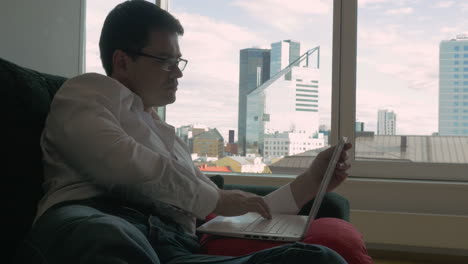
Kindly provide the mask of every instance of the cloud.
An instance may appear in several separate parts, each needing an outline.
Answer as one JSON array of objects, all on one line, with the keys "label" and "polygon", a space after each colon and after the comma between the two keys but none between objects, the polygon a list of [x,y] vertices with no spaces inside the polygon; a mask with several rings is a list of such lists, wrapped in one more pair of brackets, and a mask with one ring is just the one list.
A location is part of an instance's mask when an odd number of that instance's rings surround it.
[{"label": "cloud", "polygon": [[385,13],[385,14],[390,15],[396,15],[405,14],[409,14],[413,13],[414,9],[410,7],[402,7],[404,8],[399,8],[387,10]]},{"label": "cloud", "polygon": [[436,3],[431,7],[436,8],[447,8],[452,7],[455,3],[455,1],[443,1]]},{"label": "cloud", "polygon": [[360,8],[368,7],[372,5],[379,4],[391,1],[392,0],[359,0],[358,3]]},{"label": "cloud", "polygon": [[445,26],[441,28],[440,31],[440,32],[445,33],[454,33],[458,32],[458,28],[456,27],[449,27]]},{"label": "cloud", "polygon": [[[447,40],[455,38],[458,35],[468,35],[468,31],[465,27],[458,25],[456,26],[443,26],[438,30],[442,33],[443,37],[442,39]],[[458,24],[468,24],[468,20],[465,21]]]},{"label": "cloud", "polygon": [[421,2],[421,0],[358,0],[359,9],[360,8],[381,8],[390,5],[401,6],[405,6],[410,4],[414,4],[418,2]]},{"label": "cloud", "polygon": [[239,53],[240,49],[248,48],[268,41],[259,34],[239,26],[201,15],[183,12],[174,14],[184,26],[185,33],[180,40],[182,55],[190,61],[184,73],[184,77],[180,79],[176,102],[167,108],[168,121],[176,125],[199,123],[203,123],[211,127],[237,127],[239,63]]},{"label": "cloud", "polygon": [[370,28],[362,26],[358,28],[358,45],[373,46],[385,46],[393,44],[399,40],[399,36],[396,30],[389,25],[386,30],[379,31],[374,28]]},{"label": "cloud", "polygon": [[397,25],[388,25],[384,27],[379,26],[371,27],[361,27],[358,36],[358,45],[359,49],[362,54],[374,54],[372,55],[364,55],[358,54],[358,61],[371,65],[378,71],[392,76],[408,83],[408,89],[433,91],[438,79],[438,46],[440,39],[436,41],[430,39],[424,38],[424,32],[419,30],[403,30],[401,26]]},{"label": "cloud", "polygon": [[432,21],[431,20],[433,19],[429,16],[420,16],[416,17],[416,20],[420,22]]},{"label": "cloud", "polygon": [[357,114],[357,118],[366,123],[366,130],[375,130],[376,126],[378,109],[386,109],[394,110],[397,114],[397,134],[430,134],[437,131],[438,59],[439,50],[438,45],[440,41],[439,36],[435,35],[430,39],[426,38],[423,31],[405,29],[400,25],[388,25],[383,27],[379,25],[368,25],[359,27],[358,45]]},{"label": "cloud", "polygon": [[[427,58],[423,59],[415,53],[408,52],[419,59],[407,60],[402,60],[406,53],[402,52],[395,57],[401,58],[401,63],[389,63],[381,62],[386,59],[376,60],[371,63],[379,73],[383,73],[392,78],[402,81],[405,89],[426,93],[437,93],[438,87],[438,53],[433,54],[433,53],[421,51],[421,54],[426,54]],[[397,46],[392,49],[395,50],[405,50],[405,46]],[[438,51],[436,44],[432,50]],[[393,54],[397,54],[399,53],[392,53]]]},{"label": "cloud", "polygon": [[296,0],[293,4],[289,1],[277,0],[259,0],[255,1],[243,0],[236,0],[230,5],[240,7],[254,18],[279,30],[287,32],[288,31],[305,28],[316,15],[326,15],[331,13],[332,7],[332,1],[316,0]]},{"label": "cloud", "polygon": [[465,3],[460,3],[460,8],[462,12],[468,12],[468,3],[464,2]]},{"label": "cloud", "polygon": [[234,82],[238,82],[239,53],[240,49],[248,48],[259,43],[269,43],[259,34],[242,27],[204,16],[196,14],[184,13],[175,13],[175,15],[185,27],[185,34],[180,40],[182,55],[190,61],[186,71],[194,71],[198,73],[210,73],[215,77],[227,81]]}]

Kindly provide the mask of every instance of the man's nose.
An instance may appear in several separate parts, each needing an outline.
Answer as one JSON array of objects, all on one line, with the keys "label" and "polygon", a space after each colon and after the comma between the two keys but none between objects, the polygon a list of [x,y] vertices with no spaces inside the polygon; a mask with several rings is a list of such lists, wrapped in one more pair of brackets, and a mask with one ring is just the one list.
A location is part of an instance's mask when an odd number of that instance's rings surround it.
[{"label": "man's nose", "polygon": [[172,78],[179,78],[183,77],[183,73],[178,66],[175,66],[173,70],[170,73]]}]

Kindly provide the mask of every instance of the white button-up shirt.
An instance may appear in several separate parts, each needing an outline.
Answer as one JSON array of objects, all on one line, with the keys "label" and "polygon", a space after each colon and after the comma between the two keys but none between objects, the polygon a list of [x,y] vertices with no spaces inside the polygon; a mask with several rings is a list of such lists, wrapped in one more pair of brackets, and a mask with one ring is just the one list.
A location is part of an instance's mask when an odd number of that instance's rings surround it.
[{"label": "white button-up shirt", "polygon": [[63,201],[84,199],[98,196],[116,190],[127,199],[144,204],[155,205],[181,224],[189,232],[195,232],[195,216],[202,219],[214,210],[218,200],[218,187],[194,166],[189,151],[186,146],[175,134],[174,128],[158,118],[156,114],[145,112],[141,98],[119,82],[109,77],[93,73],[89,73],[67,80],[54,97],[41,139],[41,144],[43,152],[45,181],[44,186],[46,193],[39,205],[37,217],[53,205]]},{"label": "white button-up shirt", "polygon": [[[163,121],[154,113],[145,112],[141,98],[115,79],[95,73],[89,73],[67,80],[54,96],[41,139],[41,145],[43,152],[45,181],[44,186],[46,193],[40,202],[36,219],[52,206],[60,202],[85,199],[107,194],[111,192],[134,203],[152,206],[161,213],[175,220],[189,233],[195,232],[196,217],[203,219],[215,209],[219,196],[217,186],[197,168],[193,164],[189,149],[175,134],[174,128]],[[299,211],[288,184],[266,196],[265,200],[269,206],[272,213],[295,214]]]}]

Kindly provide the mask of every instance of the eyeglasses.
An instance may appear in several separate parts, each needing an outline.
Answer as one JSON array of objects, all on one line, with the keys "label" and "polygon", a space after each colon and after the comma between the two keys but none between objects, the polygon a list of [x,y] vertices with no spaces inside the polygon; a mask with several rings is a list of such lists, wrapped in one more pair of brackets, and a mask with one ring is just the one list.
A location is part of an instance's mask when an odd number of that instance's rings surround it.
[{"label": "eyeglasses", "polygon": [[124,52],[136,55],[150,58],[154,59],[160,63],[163,70],[169,72],[175,69],[175,67],[178,67],[180,71],[184,70],[188,62],[186,59],[178,58],[164,58],[156,56],[155,56],[141,52],[135,51],[130,51],[124,50]]}]

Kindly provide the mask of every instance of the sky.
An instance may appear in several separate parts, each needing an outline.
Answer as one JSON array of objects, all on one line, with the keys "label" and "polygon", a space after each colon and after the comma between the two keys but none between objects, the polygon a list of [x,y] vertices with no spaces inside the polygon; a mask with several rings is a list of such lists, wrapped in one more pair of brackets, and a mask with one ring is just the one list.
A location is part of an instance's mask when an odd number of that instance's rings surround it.
[{"label": "sky", "polygon": [[[169,0],[169,11],[184,25],[185,33],[179,40],[183,56],[189,62],[179,83],[176,102],[167,107],[167,122],[177,127],[189,124],[200,124],[217,128],[226,136],[228,129],[237,129],[239,66],[239,50],[253,47],[270,48],[270,44],[281,40],[292,39],[301,42],[301,52],[319,46],[321,54],[319,107],[321,124],[330,127],[331,93],[332,26],[333,0],[186,0]],[[358,10],[357,106],[356,113],[357,121],[365,122],[365,130],[376,131],[378,109],[387,109],[397,114],[397,135],[430,135],[438,130],[438,61],[440,41],[452,39],[459,34],[468,34],[468,0],[360,0]],[[98,53],[99,35],[105,15],[120,1],[105,1],[89,0],[87,4],[86,28],[86,72],[103,72]]]}]

